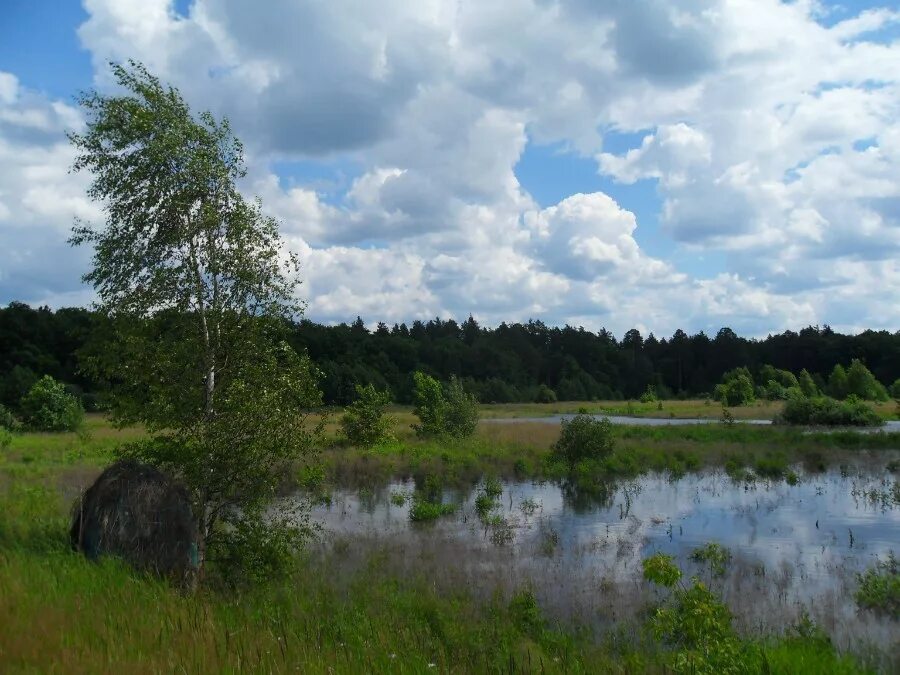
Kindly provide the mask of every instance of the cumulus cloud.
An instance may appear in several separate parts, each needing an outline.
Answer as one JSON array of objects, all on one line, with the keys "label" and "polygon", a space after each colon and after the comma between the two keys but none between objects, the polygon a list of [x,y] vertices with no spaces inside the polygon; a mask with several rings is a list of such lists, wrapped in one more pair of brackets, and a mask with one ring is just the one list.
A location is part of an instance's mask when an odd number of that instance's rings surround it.
[{"label": "cumulus cloud", "polygon": [[[678,328],[713,330],[725,322],[752,335],[815,321],[850,326],[896,326],[899,285],[874,282],[897,278],[900,241],[900,40],[883,38],[899,24],[896,10],[874,9],[826,26],[817,1],[739,0],[596,2],[585,0],[518,0],[316,3],[281,0],[252,7],[237,0],[195,0],[182,17],[168,0],[85,0],[89,18],[77,31],[94,60],[96,87],[109,89],[106,61],[136,58],[181,89],[194,107],[228,116],[247,146],[250,171],[242,187],[282,221],[284,234],[304,259],[309,314],[320,320],[404,320],[447,314],[492,322],[532,318],[625,330],[639,323],[664,334]],[[60,256],[71,217],[99,218],[97,207],[84,200],[85,178],[65,174],[72,157],[61,132],[81,123],[77,110],[21,88],[13,73],[0,73],[0,288],[4,299],[50,298],[83,291],[75,282],[86,261],[83,253],[65,254],[65,265],[47,265],[47,254]],[[659,198],[662,233],[673,250],[727,255],[726,272],[681,271],[664,255],[650,256],[639,245],[644,224],[616,201],[614,190],[569,196],[543,209],[520,184],[514,170],[529,142],[556,143],[597,162],[598,172],[621,184],[652,181]],[[328,161],[344,157],[359,169],[336,198],[277,173],[275,160]],[[631,149],[612,151],[604,137],[609,131],[639,133],[641,140]]]}]

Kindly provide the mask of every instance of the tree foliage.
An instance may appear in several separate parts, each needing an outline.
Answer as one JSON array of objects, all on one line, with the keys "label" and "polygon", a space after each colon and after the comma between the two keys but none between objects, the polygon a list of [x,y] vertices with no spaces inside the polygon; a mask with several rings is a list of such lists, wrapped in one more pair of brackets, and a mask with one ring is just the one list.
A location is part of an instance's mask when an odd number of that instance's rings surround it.
[{"label": "tree foliage", "polygon": [[[820,393],[829,393],[827,379],[836,364],[843,364],[844,373],[854,357],[860,359],[880,383],[889,384],[900,378],[900,332],[865,331],[856,335],[842,335],[826,327],[810,327],[767,337],[762,340],[745,339],[724,328],[714,336],[680,332],[670,337],[643,336],[634,329],[619,341],[608,331],[591,332],[571,326],[553,327],[537,321],[486,328],[471,319],[461,322],[437,319],[369,330],[361,321],[327,326],[303,320],[285,325],[288,341],[299,351],[306,350],[322,374],[320,384],[328,404],[347,405],[356,398],[356,385],[372,384],[400,403],[413,403],[413,371],[427,372],[444,383],[454,374],[481,402],[554,402],[540,392],[543,385],[559,398],[638,399],[651,384],[659,398],[686,397],[711,398],[715,385],[732,369],[745,365],[757,386],[766,387],[760,371],[766,365],[795,374],[801,386],[804,369]],[[40,374],[49,374],[58,380],[81,389],[83,405],[90,411],[107,384],[89,371],[77,371],[74,352],[101,328],[98,313],[80,309],[51,310],[14,303],[0,310],[0,402],[13,409]]]},{"label": "tree foliage", "polygon": [[69,135],[77,154],[73,169],[92,174],[88,195],[103,205],[106,222],[98,230],[79,222],[73,230],[72,244],[93,246],[93,265],[86,277],[98,294],[98,326],[83,355],[86,371],[112,386],[111,411],[116,422],[145,424],[152,438],[126,448],[127,455],[165,468],[181,477],[191,489],[202,540],[201,563],[212,550],[224,560],[223,546],[252,531],[264,531],[263,513],[289,468],[311,455],[313,433],[302,411],[320,402],[312,362],[286,342],[286,320],[303,309],[295,300],[297,263],[284,249],[274,220],[262,215],[260,203],[246,203],[235,184],[244,174],[243,152],[228,123],[206,112],[194,116],[178,91],[164,85],[137,62],[125,66],[112,64],[112,73],[123,94],[110,96],[89,91],[79,101],[87,116],[86,131]]}]

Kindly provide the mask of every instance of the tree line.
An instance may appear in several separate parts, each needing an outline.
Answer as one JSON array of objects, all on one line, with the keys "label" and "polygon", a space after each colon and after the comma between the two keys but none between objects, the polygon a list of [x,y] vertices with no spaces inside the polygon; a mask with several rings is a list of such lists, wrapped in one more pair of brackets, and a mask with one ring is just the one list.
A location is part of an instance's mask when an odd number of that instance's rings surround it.
[{"label": "tree line", "polygon": [[[368,329],[360,318],[349,324],[325,325],[306,320],[285,323],[287,341],[297,350],[305,350],[319,371],[319,384],[326,404],[345,405],[356,399],[356,386],[371,384],[401,403],[413,402],[413,372],[420,371],[447,382],[453,375],[482,402],[511,402],[638,398],[651,386],[659,398],[712,396],[726,373],[745,366],[755,381],[766,385],[772,368],[799,374],[805,370],[820,390],[827,391],[835,366],[845,367],[857,358],[887,387],[900,378],[900,332],[867,330],[854,336],[837,333],[829,327],[810,327],[757,339],[744,338],[724,327],[711,337],[702,332],[690,336],[680,329],[670,337],[644,336],[633,328],[619,340],[608,330],[593,332],[573,326],[555,327],[536,321],[484,327],[471,317],[461,323],[437,318]],[[12,408],[42,375],[51,375],[81,397],[87,409],[94,408],[105,383],[80,370],[78,353],[103,334],[101,318],[91,310],[80,308],[51,309],[14,302],[0,309],[0,402]]]}]

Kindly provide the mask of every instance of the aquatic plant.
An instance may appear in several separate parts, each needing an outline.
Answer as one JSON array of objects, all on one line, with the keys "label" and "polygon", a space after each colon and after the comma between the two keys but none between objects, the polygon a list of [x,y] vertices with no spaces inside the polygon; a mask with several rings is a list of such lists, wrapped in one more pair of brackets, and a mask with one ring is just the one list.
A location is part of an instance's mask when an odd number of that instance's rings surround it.
[{"label": "aquatic plant", "polygon": [[414,496],[409,513],[410,520],[416,522],[422,522],[431,521],[443,516],[455,513],[457,505],[432,502]]},{"label": "aquatic plant", "polygon": [[858,589],[856,593],[856,601],[860,607],[888,615],[896,619],[900,619],[900,561],[891,551],[886,560],[879,560],[862,574],[858,575]]},{"label": "aquatic plant", "polygon": [[715,542],[710,542],[705,545],[693,550],[690,557],[696,562],[706,563],[709,567],[710,571],[713,576],[721,576],[725,573],[727,564],[731,561],[732,555],[729,549]]}]

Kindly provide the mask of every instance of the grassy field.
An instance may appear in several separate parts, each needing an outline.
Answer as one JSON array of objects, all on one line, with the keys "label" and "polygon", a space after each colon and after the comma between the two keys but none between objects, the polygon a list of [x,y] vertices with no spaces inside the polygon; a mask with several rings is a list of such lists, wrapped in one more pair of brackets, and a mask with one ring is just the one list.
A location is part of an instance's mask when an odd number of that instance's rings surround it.
[{"label": "grassy field", "polygon": [[[452,594],[438,593],[428,578],[396,578],[380,566],[377,557],[348,581],[331,578],[328,558],[305,559],[291,577],[262,587],[224,591],[211,587],[187,598],[160,581],[139,576],[113,561],[93,565],[67,549],[67,512],[72,500],[114,456],[116,444],[142,436],[141,429],[114,429],[101,416],[91,416],[81,434],[18,434],[0,456],[0,672],[401,672],[666,672],[676,656],[639,627],[629,627],[627,637],[592,634],[575,626],[555,626],[544,620],[526,589],[514,597],[477,602],[462,589]],[[605,470],[626,474],[650,469],[687,471],[710,465],[786,466],[797,460],[815,466],[864,459],[881,463],[898,456],[900,438],[886,434],[868,436],[852,433],[806,435],[791,429],[754,427],[740,424],[678,427],[617,427],[617,451]],[[560,429],[548,424],[481,424],[475,437],[460,442],[416,440],[409,430],[410,412],[397,411],[397,441],[367,451],[342,444],[332,419],[321,475],[298,478],[347,485],[407,475],[434,474],[460,482],[474,481],[483,474],[553,477],[560,469],[547,458]],[[749,672],[860,672],[860,666],[848,657],[838,657],[823,639],[803,632],[766,641],[741,640],[741,661]],[[566,411],[566,407],[490,406],[482,415],[528,416]]]}]

